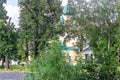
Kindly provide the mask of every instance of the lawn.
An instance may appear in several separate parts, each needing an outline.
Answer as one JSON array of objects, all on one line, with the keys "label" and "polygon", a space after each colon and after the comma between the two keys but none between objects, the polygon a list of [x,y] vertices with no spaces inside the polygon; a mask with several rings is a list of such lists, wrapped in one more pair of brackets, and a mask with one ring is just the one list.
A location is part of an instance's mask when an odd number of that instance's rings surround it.
[{"label": "lawn", "polygon": [[0,66],[0,72],[9,72],[7,71],[13,72],[11,71],[16,72],[25,72],[25,68],[26,70],[25,66],[21,65],[10,65],[10,68],[9,69],[1,68]]}]

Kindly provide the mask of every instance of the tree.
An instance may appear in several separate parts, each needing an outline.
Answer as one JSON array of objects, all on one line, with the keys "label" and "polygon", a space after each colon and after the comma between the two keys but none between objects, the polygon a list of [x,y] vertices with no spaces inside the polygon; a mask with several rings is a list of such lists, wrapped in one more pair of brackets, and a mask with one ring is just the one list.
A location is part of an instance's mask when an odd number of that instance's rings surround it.
[{"label": "tree", "polygon": [[[116,42],[115,35],[117,34],[116,31],[118,28],[117,24],[116,23],[116,16],[117,18],[116,13],[117,13],[115,1],[103,0],[98,1],[94,0],[91,0],[90,4],[88,5],[90,8],[89,15],[88,20],[89,18],[89,22],[93,25],[91,25],[87,27],[88,29],[87,28],[89,35],[89,41],[91,49],[92,47],[93,53],[95,57],[94,59],[95,59],[94,63],[97,64],[97,68],[96,69],[98,68],[100,70],[95,71],[94,69],[93,72],[96,72],[94,73],[98,74],[98,78],[101,80],[102,79],[106,80],[107,79],[111,80],[115,79],[116,75],[115,77],[117,67],[116,64],[117,66],[116,51],[116,47],[114,46]],[[111,73],[108,72],[110,71]],[[91,30],[88,30],[89,29]]]},{"label": "tree", "polygon": [[[67,22],[67,26],[68,24],[70,25],[66,27],[67,29],[65,30],[69,31],[70,35],[73,34],[78,35],[79,39],[80,39],[78,43],[79,43],[78,46],[82,52],[83,46],[84,41],[88,41],[90,46],[93,51],[94,59],[94,61],[90,61],[93,63],[91,63],[88,61],[89,62],[85,64],[88,66],[90,67],[86,67],[85,70],[87,70],[88,74],[86,73],[86,75],[88,78],[89,79],[98,79],[96,78],[103,79],[107,79],[111,80],[115,78],[116,70],[117,66],[116,52],[116,48],[115,44],[119,44],[116,41],[116,34],[117,36],[117,40],[119,40],[118,37],[117,33],[118,31],[119,29],[117,24],[116,23],[117,13],[117,9],[116,4],[114,0],[110,1],[111,0],[90,0],[88,3],[83,1],[84,0],[79,0],[78,2],[71,0],[72,3],[70,4],[73,4],[72,7],[75,7],[77,13],[75,13],[79,16],[77,16],[75,25],[72,24],[73,23],[69,21]],[[95,78],[91,77],[94,75],[89,75],[89,74],[93,74],[94,73]],[[73,29],[77,26],[76,30],[73,31]],[[75,5],[74,6],[74,2],[77,4]],[[81,4],[78,3],[81,2]],[[71,23],[69,24],[68,22],[69,22]],[[99,68],[99,70],[96,69]],[[111,73],[108,72],[110,71]],[[72,25],[72,27],[70,26]],[[75,22],[75,19],[74,20]],[[117,32],[116,31],[117,29]],[[97,74],[99,75],[96,75]]]},{"label": "tree", "polygon": [[[16,41],[17,35],[14,28],[14,25],[10,23],[11,18],[8,20],[8,18],[6,15],[7,12],[6,11],[4,7],[3,8],[3,3],[7,2],[5,1],[7,0],[0,0],[0,32],[1,30],[0,35],[0,55],[2,59],[2,67],[4,67],[4,61],[5,63],[5,68],[9,68],[9,64],[10,60],[8,59],[13,58],[14,55],[12,55],[16,53]],[[7,23],[7,19],[8,21]]]},{"label": "tree", "polygon": [[0,33],[0,49],[1,57],[3,58],[2,67],[4,67],[4,60],[5,62],[5,67],[8,68],[9,68],[9,63],[10,61],[9,60],[11,56],[11,59],[14,55],[15,57],[16,49],[16,36],[17,38],[15,31],[14,33],[14,28],[12,28],[12,25],[8,24],[4,25],[3,24],[0,28],[1,32]]},{"label": "tree", "polygon": [[[33,61],[28,67],[29,72],[26,74],[25,79],[26,80],[39,80],[37,79],[44,80],[64,80],[62,79],[67,80],[78,80],[82,79],[80,78],[79,67],[77,71],[77,67],[73,66],[66,62],[66,59],[63,54],[60,48],[58,41],[56,41],[54,40],[53,42],[49,44],[49,46],[38,56],[40,57],[36,57],[38,58],[33,60]],[[32,73],[29,73],[30,72]]]},{"label": "tree", "polygon": [[55,0],[45,0],[47,1],[41,0],[36,0],[38,1],[30,0],[20,0],[19,2],[20,10],[21,8],[20,19],[20,30],[19,34],[20,32],[20,37],[19,41],[24,43],[22,46],[20,43],[22,50],[25,48],[27,50],[23,51],[21,51],[25,53],[27,59],[29,53],[27,52],[29,51],[33,52],[34,56],[34,57],[38,57],[37,56],[41,51],[43,49],[47,46],[49,40],[54,36],[56,36],[55,31],[56,33],[56,23],[58,22],[60,13],[60,6],[59,1]]},{"label": "tree", "polygon": [[116,0],[117,7],[118,13],[117,21],[116,22],[118,23],[116,23],[118,27],[116,30],[117,35],[116,33],[115,37],[116,41],[115,45],[117,49],[120,48],[120,35],[119,37],[120,29],[120,14],[119,10],[120,8],[120,4],[118,0]]},{"label": "tree", "polygon": [[[7,13],[4,8],[3,5],[4,2],[5,4],[6,0],[1,0],[0,3],[0,13],[1,11],[0,16],[0,25],[1,27],[5,25],[7,17],[6,14]],[[5,57],[3,56],[1,56],[2,60],[2,67],[4,67]]]}]

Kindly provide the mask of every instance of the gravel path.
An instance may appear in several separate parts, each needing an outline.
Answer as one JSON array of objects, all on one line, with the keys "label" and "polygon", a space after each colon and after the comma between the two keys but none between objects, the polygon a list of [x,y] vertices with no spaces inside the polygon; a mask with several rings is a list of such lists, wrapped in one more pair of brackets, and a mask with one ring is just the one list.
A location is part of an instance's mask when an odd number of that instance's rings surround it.
[{"label": "gravel path", "polygon": [[0,80],[23,80],[24,73],[20,72],[0,72]]}]

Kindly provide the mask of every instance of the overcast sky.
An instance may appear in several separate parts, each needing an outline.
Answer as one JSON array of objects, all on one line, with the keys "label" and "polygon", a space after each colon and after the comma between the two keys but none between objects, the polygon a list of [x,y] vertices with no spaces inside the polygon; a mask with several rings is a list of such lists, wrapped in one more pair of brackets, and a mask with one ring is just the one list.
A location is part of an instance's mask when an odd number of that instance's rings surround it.
[{"label": "overcast sky", "polygon": [[18,25],[19,19],[18,20],[19,14],[19,9],[17,5],[18,4],[17,1],[19,0],[7,0],[7,4],[5,4],[5,8],[7,11],[7,16],[8,16],[12,18],[11,22],[13,22],[18,29]]}]

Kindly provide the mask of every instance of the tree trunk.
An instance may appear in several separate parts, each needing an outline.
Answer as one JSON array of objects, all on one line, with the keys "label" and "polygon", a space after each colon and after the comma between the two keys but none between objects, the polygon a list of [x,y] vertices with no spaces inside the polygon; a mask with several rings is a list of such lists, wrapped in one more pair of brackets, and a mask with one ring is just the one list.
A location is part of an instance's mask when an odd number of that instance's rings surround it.
[{"label": "tree trunk", "polygon": [[7,54],[5,57],[5,68],[8,69],[9,69],[9,59]]},{"label": "tree trunk", "polygon": [[2,63],[1,67],[4,68],[5,67],[4,62],[5,64],[5,56],[2,56]]},{"label": "tree trunk", "polygon": [[26,48],[25,55],[26,61],[30,60],[28,59],[29,53],[28,46],[28,42],[26,38],[26,42],[25,45],[26,43]]},{"label": "tree trunk", "polygon": [[35,55],[34,53],[34,57],[35,59],[38,55],[38,44],[36,40],[35,42],[35,47],[34,51]]}]

